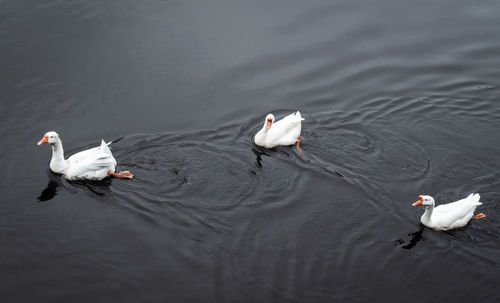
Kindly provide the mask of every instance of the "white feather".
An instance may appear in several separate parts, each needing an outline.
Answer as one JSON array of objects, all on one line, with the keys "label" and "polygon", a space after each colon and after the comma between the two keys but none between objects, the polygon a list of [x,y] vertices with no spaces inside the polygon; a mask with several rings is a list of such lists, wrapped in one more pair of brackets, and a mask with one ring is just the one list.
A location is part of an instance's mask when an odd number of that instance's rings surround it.
[{"label": "white feather", "polygon": [[107,143],[102,139],[100,146],[99,146],[79,152],[71,156],[67,159],[64,158],[62,143],[57,133],[53,132],[48,132],[49,143],[52,145],[53,152],[50,167],[53,172],[61,174],[68,180],[76,180],[80,179],[95,180],[100,180],[108,176],[109,171],[114,172],[117,163],[108,145],[112,142]]},{"label": "white feather", "polygon": [[462,227],[466,225],[470,221],[477,206],[482,204],[479,200],[481,195],[473,193],[463,199],[450,203],[440,205],[434,208],[434,198],[427,196],[424,196],[432,199],[432,205],[428,205],[424,213],[421,218],[421,222],[426,226],[438,230],[447,230]]},{"label": "white feather", "polygon": [[[295,144],[297,140],[300,136],[301,130],[301,121],[305,119],[301,117],[300,111],[298,111],[292,114],[291,114],[276,122],[274,122],[274,116],[270,113],[266,118],[263,128],[255,135],[254,140],[255,144],[267,148],[272,148],[276,146],[283,145],[291,145]],[[267,123],[267,118],[272,118],[273,123],[272,123],[270,128],[268,128]]]}]

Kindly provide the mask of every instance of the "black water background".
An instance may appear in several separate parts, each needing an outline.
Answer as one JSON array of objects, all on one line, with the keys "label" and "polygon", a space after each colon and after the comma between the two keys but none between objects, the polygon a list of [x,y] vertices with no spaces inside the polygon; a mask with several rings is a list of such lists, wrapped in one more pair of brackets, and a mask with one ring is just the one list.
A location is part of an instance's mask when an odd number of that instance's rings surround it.
[{"label": "black water background", "polygon": [[[141,302],[209,302],[347,302],[498,301],[499,268],[500,133],[500,87],[500,4],[495,1],[427,1],[398,3],[391,1],[0,1],[0,132],[3,139],[0,223],[0,301],[5,302]],[[117,140],[112,149],[121,169],[130,169],[137,177],[132,181],[68,182],[48,172],[49,148],[34,145],[48,129],[61,134],[67,154],[98,144],[100,139]],[[488,216],[456,231],[443,233],[421,228],[417,220],[422,210],[410,207],[419,194],[432,194],[439,203],[457,199],[472,192],[480,192],[484,204],[478,209]],[[304,155],[288,147],[268,151],[255,147],[250,140],[269,111],[281,117],[298,108],[303,114]]]}]

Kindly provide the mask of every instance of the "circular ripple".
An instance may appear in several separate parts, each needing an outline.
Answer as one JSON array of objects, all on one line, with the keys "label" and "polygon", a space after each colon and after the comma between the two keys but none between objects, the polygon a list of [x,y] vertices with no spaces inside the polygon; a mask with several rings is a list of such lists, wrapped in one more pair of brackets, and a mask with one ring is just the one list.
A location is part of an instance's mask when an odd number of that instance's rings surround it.
[{"label": "circular ripple", "polygon": [[248,137],[242,136],[234,137],[234,129],[238,130],[239,125],[216,130],[177,135],[171,134],[152,136],[138,136],[124,139],[114,150],[115,156],[119,161],[119,167],[130,169],[135,176],[133,182],[115,182],[112,187],[113,191],[128,201],[131,208],[147,215],[156,214],[165,214],[166,210],[165,205],[174,205],[181,208],[194,208],[207,211],[229,211],[241,205],[250,206],[262,203],[271,204],[284,201],[283,194],[295,190],[300,179],[294,160],[295,155],[284,150],[261,150],[249,143]]},{"label": "circular ripple", "polygon": [[192,205],[209,208],[223,208],[231,207],[240,203],[250,194],[255,184],[256,175],[250,171],[250,164],[243,162],[232,149],[210,142],[210,135],[196,133],[191,135],[167,135],[143,138],[130,145],[121,151],[121,164],[125,167],[130,167],[136,177],[132,186],[128,183],[129,191],[120,185],[122,189],[148,201],[178,201],[187,206]]},{"label": "circular ripple", "polygon": [[307,146],[303,148],[311,153],[321,166],[334,165],[341,174],[363,179],[368,178],[372,180],[389,180],[395,176],[400,180],[409,180],[420,177],[429,169],[429,160],[424,149],[420,145],[394,133],[375,129],[370,129],[358,124],[347,124],[336,125],[331,121],[322,121],[325,125],[305,132]]}]

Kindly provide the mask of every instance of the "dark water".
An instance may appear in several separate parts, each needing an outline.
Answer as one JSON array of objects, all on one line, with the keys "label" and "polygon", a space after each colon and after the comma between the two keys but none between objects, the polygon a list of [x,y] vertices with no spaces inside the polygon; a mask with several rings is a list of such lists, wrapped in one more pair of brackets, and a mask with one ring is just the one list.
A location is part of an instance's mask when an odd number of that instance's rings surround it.
[{"label": "dark water", "polygon": [[[0,256],[0,302],[440,302],[498,302],[500,298],[500,128],[500,3],[496,1],[330,1],[79,1],[0,1],[0,133],[3,140],[1,159]],[[68,155],[99,143],[101,138],[118,141],[112,145],[120,170],[129,169],[137,176],[134,180],[108,180],[101,182],[68,182],[49,172],[50,148],[34,145],[48,129],[59,131]],[[420,193],[434,195],[438,203],[452,201],[473,192],[480,192],[486,218],[450,232],[436,232],[419,226],[421,209],[410,207]],[[303,112],[303,155],[290,146],[266,151],[253,145],[252,137],[269,111],[280,117],[296,110]]]}]

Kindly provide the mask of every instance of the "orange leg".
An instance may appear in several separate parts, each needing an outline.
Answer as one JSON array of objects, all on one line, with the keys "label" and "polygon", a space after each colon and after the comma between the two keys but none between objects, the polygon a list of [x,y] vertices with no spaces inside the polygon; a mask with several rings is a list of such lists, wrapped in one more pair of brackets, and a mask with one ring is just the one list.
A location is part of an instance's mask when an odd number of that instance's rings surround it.
[{"label": "orange leg", "polygon": [[296,146],[298,151],[302,154],[303,152],[302,148],[300,146],[300,139],[299,137],[296,141],[297,145]]},{"label": "orange leg", "polygon": [[486,217],[487,216],[483,213],[480,213],[475,216],[471,218],[471,220],[474,219],[478,219]]},{"label": "orange leg", "polygon": [[126,178],[131,179],[133,178],[133,174],[129,171],[122,171],[117,173],[111,172],[113,171],[108,171],[108,175],[113,176],[117,178]]}]

